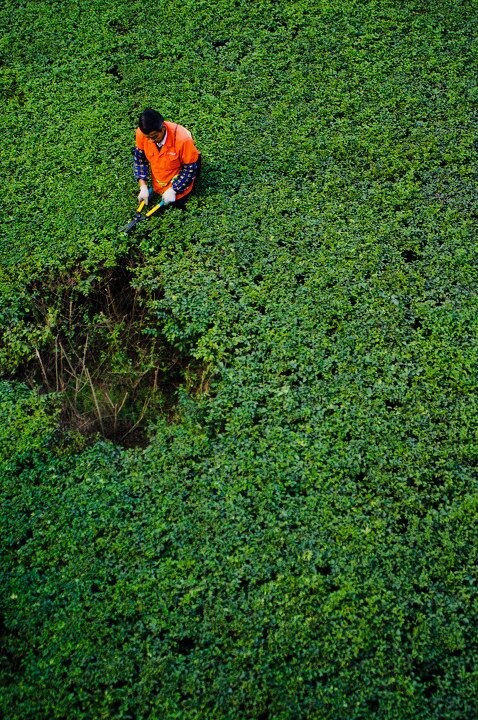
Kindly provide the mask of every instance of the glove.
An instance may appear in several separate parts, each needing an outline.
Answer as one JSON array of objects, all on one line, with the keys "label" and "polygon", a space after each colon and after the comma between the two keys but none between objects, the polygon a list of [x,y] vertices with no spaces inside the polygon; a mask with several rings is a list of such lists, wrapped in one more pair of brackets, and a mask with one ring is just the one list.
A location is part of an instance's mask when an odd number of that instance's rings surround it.
[{"label": "glove", "polygon": [[168,189],[162,194],[162,199],[164,203],[165,204],[169,204],[175,202],[176,198],[176,193],[172,187]]},{"label": "glove", "polygon": [[140,191],[138,195],[138,201],[140,202],[144,201],[146,205],[149,201],[149,190],[147,186],[146,185],[142,185]]}]

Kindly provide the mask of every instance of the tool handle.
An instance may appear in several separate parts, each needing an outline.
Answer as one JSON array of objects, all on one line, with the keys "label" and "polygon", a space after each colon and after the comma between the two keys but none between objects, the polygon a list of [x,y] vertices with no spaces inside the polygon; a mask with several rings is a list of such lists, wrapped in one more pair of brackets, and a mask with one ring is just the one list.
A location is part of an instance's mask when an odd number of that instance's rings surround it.
[{"label": "tool handle", "polygon": [[150,210],[146,213],[146,217],[149,217],[159,209],[165,205],[164,201],[162,199],[161,202],[156,205]]}]

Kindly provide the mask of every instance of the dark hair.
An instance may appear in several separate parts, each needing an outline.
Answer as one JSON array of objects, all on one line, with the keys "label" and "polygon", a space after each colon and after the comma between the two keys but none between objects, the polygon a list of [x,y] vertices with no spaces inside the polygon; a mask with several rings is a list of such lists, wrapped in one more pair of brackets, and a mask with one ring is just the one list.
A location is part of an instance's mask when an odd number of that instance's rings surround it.
[{"label": "dark hair", "polygon": [[146,135],[152,132],[158,131],[162,128],[164,120],[163,116],[158,112],[154,109],[148,108],[142,112],[139,118],[138,124],[141,131]]}]

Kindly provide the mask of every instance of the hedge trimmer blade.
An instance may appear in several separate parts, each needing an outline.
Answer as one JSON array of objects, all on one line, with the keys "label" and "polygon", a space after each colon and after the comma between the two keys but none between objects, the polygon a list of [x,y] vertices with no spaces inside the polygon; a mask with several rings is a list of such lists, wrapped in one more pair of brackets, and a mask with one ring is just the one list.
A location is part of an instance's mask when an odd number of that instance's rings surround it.
[{"label": "hedge trimmer blade", "polygon": [[141,212],[145,205],[144,201],[142,201],[136,211],[134,216],[130,222],[123,228],[122,227],[122,232],[129,234],[138,223],[148,218],[159,209],[164,206],[164,202],[162,201],[151,208],[147,213],[143,214]]},{"label": "hedge trimmer blade", "polygon": [[146,217],[137,211],[134,216],[130,222],[125,226],[122,228],[122,232],[129,234],[134,227],[142,220],[146,219]]}]

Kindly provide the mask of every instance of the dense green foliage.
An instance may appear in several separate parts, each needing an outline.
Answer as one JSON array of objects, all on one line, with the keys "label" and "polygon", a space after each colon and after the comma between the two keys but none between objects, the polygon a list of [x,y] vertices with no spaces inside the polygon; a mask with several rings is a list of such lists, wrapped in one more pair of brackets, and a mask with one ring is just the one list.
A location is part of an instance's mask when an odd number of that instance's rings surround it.
[{"label": "dense green foliage", "polygon": [[[157,720],[413,720],[472,720],[478,716],[477,634],[478,264],[476,257],[477,15],[474,0],[392,0],[192,1],[166,3],[29,0],[2,3],[0,53],[3,209],[1,296],[0,470],[2,491],[1,710],[8,720],[118,719]],[[104,273],[127,264],[144,304],[145,333],[208,369],[199,391],[185,364],[173,418],[160,412],[150,423],[148,447],[125,449],[101,438],[92,441],[62,427],[59,392],[44,394],[21,383],[37,352],[50,352],[67,294],[92,299]],[[191,129],[204,158],[198,192],[184,213],[171,208],[127,239],[117,232],[137,203],[130,153],[138,113],[148,105]]]}]

